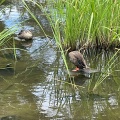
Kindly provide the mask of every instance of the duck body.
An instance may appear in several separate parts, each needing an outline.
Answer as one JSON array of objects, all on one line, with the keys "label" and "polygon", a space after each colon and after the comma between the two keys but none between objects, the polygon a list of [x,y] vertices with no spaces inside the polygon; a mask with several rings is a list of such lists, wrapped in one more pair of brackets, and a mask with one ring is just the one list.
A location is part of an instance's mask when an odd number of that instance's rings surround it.
[{"label": "duck body", "polygon": [[33,37],[32,32],[28,30],[21,30],[19,34],[18,35],[19,40],[20,39],[31,40]]},{"label": "duck body", "polygon": [[78,71],[85,68],[88,68],[85,60],[82,54],[78,51],[73,51],[69,53],[69,57],[71,62],[76,66],[76,69],[72,71]]}]

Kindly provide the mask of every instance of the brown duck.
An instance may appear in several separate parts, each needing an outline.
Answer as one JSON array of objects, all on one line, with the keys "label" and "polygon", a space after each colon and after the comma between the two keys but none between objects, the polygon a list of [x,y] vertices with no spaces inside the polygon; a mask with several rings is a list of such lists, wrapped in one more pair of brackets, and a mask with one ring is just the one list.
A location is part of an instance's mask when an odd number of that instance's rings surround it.
[{"label": "brown duck", "polygon": [[32,32],[29,30],[21,30],[19,34],[18,35],[19,40],[20,39],[31,40],[33,37]]},{"label": "brown duck", "polygon": [[85,59],[84,59],[82,54],[78,51],[73,51],[69,53],[69,57],[71,62],[77,67],[73,70],[71,71],[79,71],[81,69],[88,68],[86,64],[86,63]]}]

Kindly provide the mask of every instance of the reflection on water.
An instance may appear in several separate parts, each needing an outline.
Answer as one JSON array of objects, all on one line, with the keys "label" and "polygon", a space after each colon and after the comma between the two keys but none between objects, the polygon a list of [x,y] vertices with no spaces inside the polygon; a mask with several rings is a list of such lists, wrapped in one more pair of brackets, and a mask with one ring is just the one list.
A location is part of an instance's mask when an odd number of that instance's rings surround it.
[{"label": "reflection on water", "polygon": [[[25,10],[21,1],[11,0],[10,6],[6,9],[0,18],[1,31],[5,28],[7,28],[19,22],[30,19],[22,24],[23,28],[32,30],[34,35],[33,41],[20,41],[16,39],[16,35],[22,28],[21,26],[15,34],[13,38],[9,43],[12,48],[13,40],[15,41],[16,51],[16,61],[13,50],[2,50],[0,53],[1,64],[0,65],[2,69],[0,69],[0,107],[1,105],[0,114],[0,119],[3,120],[62,120],[66,120],[70,119],[77,120],[102,119],[100,120],[118,119],[120,118],[119,113],[120,108],[119,105],[119,83],[120,85],[119,78],[119,68],[120,70],[119,64],[120,60],[118,55],[115,62],[114,67],[109,70],[110,72],[112,69],[112,74],[107,77],[107,78],[99,88],[100,89],[96,89],[95,94],[88,94],[89,85],[92,79],[92,83],[96,82],[100,74],[104,73],[104,69],[107,63],[113,56],[113,52],[108,52],[104,51],[102,52],[90,51],[86,51],[85,56],[87,63],[90,67],[101,71],[98,73],[89,73],[87,77],[83,74],[76,74],[69,76],[66,71],[59,49],[55,45],[54,40],[49,38],[43,37],[44,35],[42,31],[30,16]],[[50,37],[52,34],[47,20],[40,10],[36,8],[34,4],[30,4],[28,0],[28,3],[31,8],[46,32]],[[9,63],[12,63],[12,74],[9,74],[5,66]],[[71,70],[75,67],[68,61],[69,69]],[[40,1],[44,5],[46,4],[46,0]]]}]

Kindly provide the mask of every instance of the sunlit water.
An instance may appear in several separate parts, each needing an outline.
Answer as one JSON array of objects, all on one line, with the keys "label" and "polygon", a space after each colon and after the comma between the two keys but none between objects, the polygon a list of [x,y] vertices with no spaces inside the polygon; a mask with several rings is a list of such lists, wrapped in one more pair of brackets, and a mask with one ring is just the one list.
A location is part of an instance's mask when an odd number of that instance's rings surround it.
[{"label": "sunlit water", "polygon": [[[29,20],[21,24],[21,25],[16,33],[9,43],[8,47],[12,47],[11,44],[13,44],[13,39],[15,42],[16,48],[21,48],[16,50],[17,60],[14,60],[13,50],[2,50],[0,54],[1,63],[0,76],[0,116],[1,120],[70,120],[68,119],[77,120],[109,120],[120,119],[119,113],[120,109],[119,103],[120,103],[119,95],[120,75],[120,62],[119,55],[117,55],[113,67],[106,71],[113,71],[108,76],[104,82],[95,90],[94,94],[88,94],[88,90],[91,79],[93,84],[96,82],[101,74],[105,72],[105,67],[108,62],[113,56],[115,52],[105,52],[107,51],[96,52],[95,50],[91,51],[86,51],[85,56],[88,66],[96,69],[100,71],[99,73],[89,74],[84,75],[82,74],[74,74],[70,79],[67,72],[59,50],[56,46],[54,39],[46,38],[42,31],[36,23],[25,10],[21,1],[9,0],[4,6],[0,7],[3,8],[8,5],[9,5],[4,12],[1,13],[0,20],[0,32],[5,28],[9,28],[14,25],[23,21],[29,19]],[[40,10],[35,7],[34,8],[34,4],[30,4],[31,9],[43,27],[47,35],[52,36],[52,32],[48,22],[42,14]],[[23,41],[19,41],[16,37],[17,33],[22,29],[29,29],[33,32],[34,36],[33,40],[27,42]],[[6,70],[5,66],[9,63],[13,63],[12,64],[13,69]],[[68,60],[69,70],[73,69],[75,67]],[[45,4],[45,1],[40,1],[44,4]],[[71,85],[72,82],[75,85]]]}]

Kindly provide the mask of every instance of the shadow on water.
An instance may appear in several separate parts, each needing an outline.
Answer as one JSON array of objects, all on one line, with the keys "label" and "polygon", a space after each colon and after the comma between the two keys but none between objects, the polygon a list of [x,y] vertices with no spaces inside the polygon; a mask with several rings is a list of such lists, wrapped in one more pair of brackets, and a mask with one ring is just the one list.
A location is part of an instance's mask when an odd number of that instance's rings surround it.
[{"label": "shadow on water", "polygon": [[[28,12],[26,12],[23,5],[20,0],[16,1],[15,0],[11,0],[10,7],[9,6],[0,19],[0,24],[1,26],[0,31],[5,28],[9,28],[10,26],[25,20],[30,19],[21,24],[24,27],[20,27],[13,37],[8,43],[8,47],[13,48],[13,41],[15,42],[16,50],[9,50],[5,49],[0,52],[0,56],[1,62],[0,67],[0,107],[1,105],[0,114],[0,120],[59,120],[69,120],[67,119],[76,120],[87,120],[96,119],[101,120],[118,119],[120,118],[119,114],[120,106],[119,107],[120,100],[119,85],[120,85],[119,78],[120,67],[120,62],[119,53],[116,57],[116,60],[112,68],[108,70],[108,72],[112,70],[112,73],[109,75],[107,77],[94,93],[88,93],[88,90],[90,82],[94,84],[98,79],[101,73],[104,75],[104,69],[108,62],[112,57],[115,53],[112,51],[106,51],[86,50],[84,55],[88,66],[91,68],[101,71],[97,73],[93,73],[93,71],[89,71],[89,74],[79,73],[71,73],[72,75],[70,77],[66,71],[64,63],[59,50],[56,46],[54,40],[50,38],[46,38],[42,31],[34,21],[31,17]],[[36,8],[34,4],[29,4],[28,0],[28,4],[35,15],[43,27],[47,35],[52,36],[52,32],[51,31],[47,20],[40,10]],[[16,39],[17,33],[22,29],[29,29],[33,31],[34,36],[32,41],[21,41]],[[73,69],[75,66],[67,59],[69,69]],[[12,63],[10,68],[6,68],[7,63]],[[47,7],[46,2],[43,0],[43,4]],[[17,54],[15,59],[14,52]],[[6,46],[2,46],[3,48],[6,48]]]},{"label": "shadow on water", "polygon": [[20,120],[20,118],[15,116],[7,116],[0,118],[0,120]]},{"label": "shadow on water", "polygon": [[9,75],[14,75],[14,68],[10,66],[8,65],[10,64],[6,65],[4,68],[0,68],[0,75],[6,76]]}]

